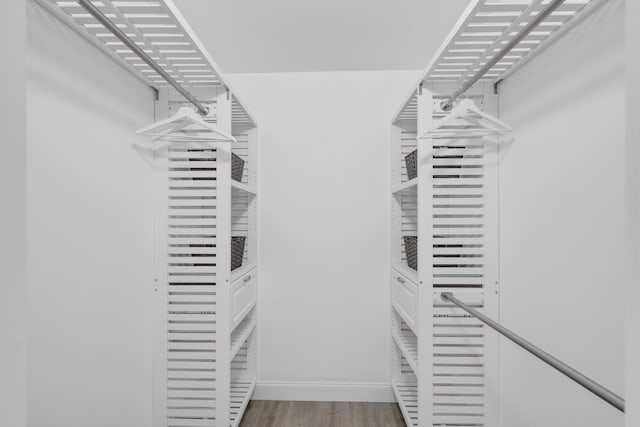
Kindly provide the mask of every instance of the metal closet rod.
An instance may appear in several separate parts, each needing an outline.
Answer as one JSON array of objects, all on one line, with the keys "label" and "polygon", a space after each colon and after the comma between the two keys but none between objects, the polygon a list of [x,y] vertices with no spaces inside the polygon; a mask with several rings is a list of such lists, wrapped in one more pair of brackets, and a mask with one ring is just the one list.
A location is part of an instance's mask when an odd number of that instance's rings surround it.
[{"label": "metal closet rod", "polygon": [[92,4],[90,0],[77,0],[81,6],[103,25],[138,56],[154,70],[192,104],[196,107],[198,112],[203,116],[209,114],[209,108],[198,101],[196,97],[187,90],[174,79],[133,41],[96,7]]},{"label": "metal closet rod", "polygon": [[547,353],[523,338],[454,297],[449,291],[441,294],[441,299],[452,303],[478,319],[510,340],[557,370],[605,401],[624,413],[625,411],[625,400],[621,397],[563,362]]},{"label": "metal closet rod", "polygon": [[477,72],[457,90],[446,101],[442,101],[441,105],[442,111],[450,111],[456,99],[468,90],[490,70],[522,40],[554,11],[566,1],[564,0],[553,0],[548,4],[546,8],[533,18],[521,31],[494,56]]}]

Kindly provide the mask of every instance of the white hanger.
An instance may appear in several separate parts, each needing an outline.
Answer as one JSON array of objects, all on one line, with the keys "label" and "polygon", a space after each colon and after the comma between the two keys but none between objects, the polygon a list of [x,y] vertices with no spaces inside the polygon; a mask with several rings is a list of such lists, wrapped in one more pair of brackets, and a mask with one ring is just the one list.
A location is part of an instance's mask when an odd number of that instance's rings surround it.
[{"label": "white hanger", "polygon": [[[137,134],[153,136],[152,141],[163,140],[175,140],[199,142],[238,142],[235,138],[207,122],[189,107],[181,107],[178,112],[171,117],[154,123],[137,131]],[[192,129],[197,135],[189,135],[184,130],[191,126],[196,126],[196,129]]]},{"label": "white hanger", "polygon": [[[435,122],[433,126],[423,133],[418,139],[425,139],[435,135],[441,136],[446,135],[450,135],[453,137],[458,134],[462,136],[476,135],[501,134],[511,132],[513,128],[496,118],[480,110],[471,99],[465,99],[444,118]],[[463,120],[469,123],[469,127],[456,127],[452,124],[457,120]]]}]

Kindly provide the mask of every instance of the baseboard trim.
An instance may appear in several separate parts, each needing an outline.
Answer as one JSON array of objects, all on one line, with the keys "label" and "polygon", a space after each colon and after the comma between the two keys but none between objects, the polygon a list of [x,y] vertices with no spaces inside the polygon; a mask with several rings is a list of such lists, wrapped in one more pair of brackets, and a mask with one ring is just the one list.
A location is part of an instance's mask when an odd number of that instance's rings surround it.
[{"label": "baseboard trim", "polygon": [[278,382],[258,381],[253,398],[255,400],[275,400],[298,401],[335,401],[358,402],[396,402],[390,384],[384,383],[350,383]]}]

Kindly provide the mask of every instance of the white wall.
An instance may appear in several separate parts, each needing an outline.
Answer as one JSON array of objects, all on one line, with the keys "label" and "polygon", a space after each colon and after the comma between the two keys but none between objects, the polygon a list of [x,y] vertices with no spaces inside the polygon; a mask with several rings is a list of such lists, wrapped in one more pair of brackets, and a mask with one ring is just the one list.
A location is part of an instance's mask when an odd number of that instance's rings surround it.
[{"label": "white wall", "polygon": [[260,122],[259,209],[260,226],[259,345],[259,377],[258,398],[305,400],[388,400],[392,398],[389,388],[389,285],[388,281],[389,173],[389,124],[395,108],[417,77],[416,72],[345,72],[337,73],[242,74],[229,76]]},{"label": "white wall", "polygon": [[[624,23],[623,0],[612,0],[607,5],[514,75],[500,86],[501,117],[515,129],[515,142],[505,151],[501,166],[500,252],[501,272],[501,316],[503,323],[549,352],[620,394],[624,393],[624,301],[626,257],[626,202],[625,149]],[[512,344],[503,341],[501,355],[502,425],[522,427],[603,427],[623,426],[623,415]]]},{"label": "white wall", "polygon": [[[426,1],[406,0],[304,0],[242,0],[173,0],[224,71],[228,73],[236,73],[407,70],[424,68],[468,4],[470,0],[430,0]],[[212,26],[212,17],[220,17],[215,22]],[[229,34],[234,34],[230,43]]]},{"label": "white wall", "polygon": [[27,90],[28,230],[29,334],[28,397],[29,427],[150,427],[152,388],[152,294],[153,214],[151,170],[148,164],[132,147],[136,129],[153,121],[153,95],[149,89],[34,3],[28,2],[28,85]]},{"label": "white wall", "polygon": [[630,268],[627,284],[627,340],[626,381],[627,427],[635,427],[640,425],[640,285],[640,218],[640,162],[640,128],[638,99],[640,99],[640,81],[638,77],[640,73],[640,29],[638,25],[640,18],[640,3],[636,0],[627,0],[625,14],[626,18],[627,88],[627,184],[629,191],[629,210],[630,244],[629,257],[627,261]]},{"label": "white wall", "polygon": [[25,137],[25,78],[24,73],[25,51],[25,5],[24,0],[0,1],[0,48],[3,58],[0,68],[0,91],[2,98],[0,105],[0,141],[2,148],[0,156],[0,360],[0,426],[22,427],[26,426],[26,313],[27,299],[26,276],[26,160]]}]

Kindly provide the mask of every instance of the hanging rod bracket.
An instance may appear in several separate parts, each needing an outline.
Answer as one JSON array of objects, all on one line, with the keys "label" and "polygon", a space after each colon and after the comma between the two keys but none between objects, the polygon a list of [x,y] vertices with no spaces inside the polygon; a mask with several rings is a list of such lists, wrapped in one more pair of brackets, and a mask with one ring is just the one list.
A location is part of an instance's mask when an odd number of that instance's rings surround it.
[{"label": "hanging rod bracket", "polygon": [[565,0],[552,0],[545,9],[533,17],[527,25],[517,34],[497,53],[479,70],[446,100],[441,102],[441,107],[443,111],[450,111],[453,107],[453,105],[457,98],[469,89],[489,71],[543,21],[565,2]]}]

